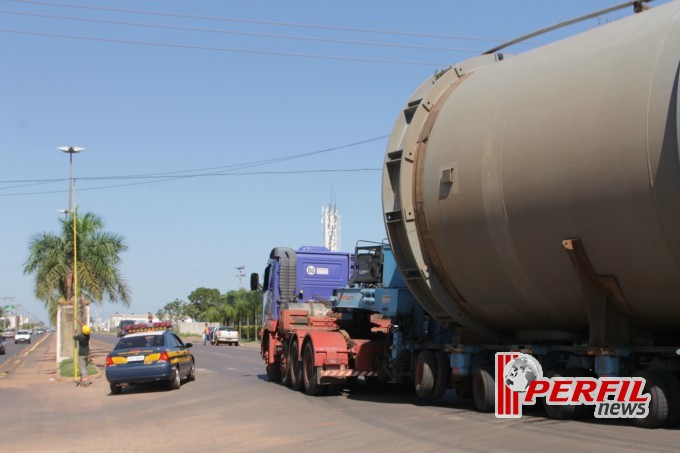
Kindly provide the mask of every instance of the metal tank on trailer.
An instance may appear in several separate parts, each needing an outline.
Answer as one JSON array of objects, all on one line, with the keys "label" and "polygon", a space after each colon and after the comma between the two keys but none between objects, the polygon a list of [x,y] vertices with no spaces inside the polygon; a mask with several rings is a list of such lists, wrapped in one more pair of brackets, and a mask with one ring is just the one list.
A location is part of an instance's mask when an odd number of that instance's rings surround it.
[{"label": "metal tank on trailer", "polygon": [[636,332],[671,332],[680,326],[680,176],[677,109],[680,54],[680,2],[673,2],[516,56],[491,53],[467,60],[433,76],[415,91],[396,122],[388,145],[383,176],[383,210],[387,230],[399,267],[422,306],[443,325],[485,333],[557,339],[576,334],[595,344],[627,344]]}]

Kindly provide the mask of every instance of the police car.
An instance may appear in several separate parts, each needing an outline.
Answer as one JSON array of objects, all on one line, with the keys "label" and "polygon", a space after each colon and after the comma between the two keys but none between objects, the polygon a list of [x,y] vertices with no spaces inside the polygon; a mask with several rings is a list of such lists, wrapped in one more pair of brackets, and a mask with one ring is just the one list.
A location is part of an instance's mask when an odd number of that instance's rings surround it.
[{"label": "police car", "polygon": [[195,380],[195,361],[191,351],[192,343],[185,343],[163,323],[158,323],[164,325],[159,325],[136,329],[134,333],[128,334],[119,340],[112,352],[107,355],[105,372],[112,394],[120,394],[124,385],[161,381],[167,382],[169,389],[179,389],[183,378],[189,381]]}]

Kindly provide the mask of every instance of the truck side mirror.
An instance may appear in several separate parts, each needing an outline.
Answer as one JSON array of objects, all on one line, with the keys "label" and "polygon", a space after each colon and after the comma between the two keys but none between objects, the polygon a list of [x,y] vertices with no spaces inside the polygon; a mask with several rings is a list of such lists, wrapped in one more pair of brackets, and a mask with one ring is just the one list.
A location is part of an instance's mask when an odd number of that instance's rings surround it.
[{"label": "truck side mirror", "polygon": [[250,278],[250,287],[251,291],[255,291],[259,290],[260,286],[259,285],[259,274],[257,273],[251,273]]}]

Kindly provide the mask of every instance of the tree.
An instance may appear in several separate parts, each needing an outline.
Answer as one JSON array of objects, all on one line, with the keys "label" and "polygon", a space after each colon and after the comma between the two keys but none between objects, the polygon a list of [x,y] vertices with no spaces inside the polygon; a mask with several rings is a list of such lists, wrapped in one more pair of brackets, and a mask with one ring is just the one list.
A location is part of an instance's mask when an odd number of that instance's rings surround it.
[{"label": "tree", "polygon": [[209,309],[217,307],[220,297],[220,293],[218,289],[213,289],[201,287],[193,291],[188,297],[190,304],[188,309],[191,317],[195,319],[203,318]]},{"label": "tree", "polygon": [[[120,302],[129,307],[130,296],[128,287],[118,268],[121,260],[119,255],[128,249],[122,236],[103,231],[104,223],[101,218],[90,212],[77,219],[77,232],[76,249],[78,284],[83,297],[95,303],[102,303],[105,298],[114,304]],[[51,322],[55,322],[57,304],[60,299],[71,300],[74,292],[73,255],[73,230],[74,215],[66,220],[59,220],[61,224],[61,231],[59,235],[51,233],[36,233],[29,242],[29,256],[25,264],[24,274],[35,274],[34,295],[43,301],[50,315]]]},{"label": "tree", "polygon": [[221,315],[221,319],[220,324],[226,325],[233,324],[233,322],[236,317],[236,312],[234,307],[225,302],[219,306],[219,308]]},{"label": "tree", "polygon": [[255,339],[257,339],[258,331],[258,324],[262,317],[262,306],[263,300],[262,293],[258,291],[250,291],[245,294],[248,308],[250,312],[253,316],[254,332]]},{"label": "tree", "polygon": [[184,320],[187,316],[187,309],[188,307],[186,303],[180,299],[175,299],[174,301],[167,304],[162,308],[157,311],[156,315],[160,320],[165,321],[170,321],[173,326],[177,326],[179,322]]}]

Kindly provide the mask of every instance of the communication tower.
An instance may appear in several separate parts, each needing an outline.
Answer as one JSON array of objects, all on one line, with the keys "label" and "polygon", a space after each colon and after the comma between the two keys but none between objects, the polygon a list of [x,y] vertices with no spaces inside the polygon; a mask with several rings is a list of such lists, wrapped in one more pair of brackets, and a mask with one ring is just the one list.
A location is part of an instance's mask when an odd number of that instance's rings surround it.
[{"label": "communication tower", "polygon": [[337,210],[336,204],[333,202],[328,205],[322,207],[322,245],[332,251],[337,251],[341,249],[340,238],[340,216]]}]

